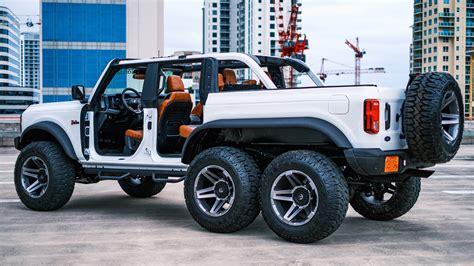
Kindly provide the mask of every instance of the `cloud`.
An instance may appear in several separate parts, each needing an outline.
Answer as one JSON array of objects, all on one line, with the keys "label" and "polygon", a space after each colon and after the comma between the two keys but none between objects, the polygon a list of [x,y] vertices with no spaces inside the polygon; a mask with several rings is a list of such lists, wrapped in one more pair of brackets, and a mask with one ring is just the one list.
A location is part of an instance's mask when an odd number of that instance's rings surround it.
[{"label": "cloud", "polygon": [[[310,48],[307,52],[308,63],[319,70],[320,63],[322,56],[347,65],[354,65],[354,54],[351,49],[344,44],[345,39],[355,40],[358,35],[360,39],[360,45],[368,52],[362,60],[362,68],[375,67],[383,67],[387,68],[387,74],[368,74],[362,76],[362,83],[375,83],[381,85],[399,87],[405,86],[408,77],[409,67],[409,45],[411,41],[412,7],[412,1],[373,1],[369,0],[351,1],[344,1],[339,1],[303,1],[302,14],[303,27],[302,32],[306,34],[310,40]],[[345,76],[330,76],[327,84],[352,83],[354,79],[353,75]],[[326,69],[340,69],[340,66],[328,64]]]}]

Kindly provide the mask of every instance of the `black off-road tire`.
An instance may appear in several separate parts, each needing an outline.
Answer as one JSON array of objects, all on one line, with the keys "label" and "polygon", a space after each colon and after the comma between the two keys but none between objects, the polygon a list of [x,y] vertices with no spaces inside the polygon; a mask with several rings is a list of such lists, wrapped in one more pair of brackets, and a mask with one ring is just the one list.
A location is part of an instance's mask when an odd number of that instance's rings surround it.
[{"label": "black off-road tire", "polygon": [[[263,217],[272,231],[285,240],[298,243],[309,243],[324,239],[336,231],[342,223],[345,217],[348,208],[349,200],[349,193],[348,186],[343,174],[340,169],[331,159],[324,155],[313,151],[290,151],[279,156],[272,161],[265,170],[262,178],[260,190],[260,198]],[[295,226],[284,223],[277,215],[273,209],[271,201],[271,194],[272,186],[277,177],[288,170],[295,170],[303,172],[310,177],[315,184],[318,191],[318,206],[315,214],[306,224]]]},{"label": "black off-road tire", "polygon": [[156,195],[162,191],[166,185],[166,183],[161,183],[154,182],[151,177],[143,177],[143,182],[136,185],[130,182],[126,179],[117,181],[119,184],[123,191],[130,196],[137,198],[148,198]]},{"label": "black off-road tire", "polygon": [[[250,155],[243,151],[236,148],[228,147],[215,147],[204,151],[197,155],[188,168],[188,173],[184,185],[184,193],[187,209],[195,221],[204,228],[212,232],[223,233],[228,233],[235,232],[248,226],[253,222],[260,212],[258,196],[258,189],[261,173],[255,161]],[[235,188],[235,198],[233,204],[226,213],[219,217],[213,217],[205,213],[199,206],[195,195],[194,186],[196,178],[201,170],[210,165],[216,165],[223,168],[231,175]]]},{"label": "black off-road tire", "polygon": [[[431,163],[442,163],[447,162],[453,158],[458,150],[462,140],[464,124],[464,106],[461,91],[456,81],[450,74],[446,73],[431,72],[420,75],[413,80],[407,91],[405,105],[403,111],[404,130],[408,145],[410,150],[420,162]],[[459,129],[453,141],[444,140],[441,118],[443,99],[447,93],[454,93],[459,107]]]},{"label": "black off-road tire", "polygon": [[364,199],[363,191],[357,191],[350,203],[354,210],[368,219],[380,221],[387,221],[395,219],[402,216],[411,210],[418,198],[421,188],[421,182],[419,177],[411,177],[400,183],[397,182],[395,192],[389,200],[380,204],[375,204]]},{"label": "black off-road tire", "polygon": [[[70,199],[74,190],[76,174],[74,164],[65,154],[62,149],[55,142],[45,141],[34,142],[26,146],[21,152],[16,161],[14,173],[14,181],[17,194],[24,205],[29,208],[36,211],[50,211],[58,209],[65,205]],[[23,187],[21,177],[23,163],[32,156],[36,156],[45,162],[49,173],[49,180],[47,188],[43,195],[38,198],[31,197]]]}]

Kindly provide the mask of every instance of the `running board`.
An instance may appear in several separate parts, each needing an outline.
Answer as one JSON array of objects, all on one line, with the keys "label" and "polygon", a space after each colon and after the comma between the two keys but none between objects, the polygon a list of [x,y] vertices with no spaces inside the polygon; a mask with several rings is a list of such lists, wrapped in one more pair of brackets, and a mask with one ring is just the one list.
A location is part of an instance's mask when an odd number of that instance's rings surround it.
[{"label": "running board", "polygon": [[[107,171],[105,175],[101,170],[97,175],[96,180],[99,181],[111,180],[115,181],[119,181],[127,178],[137,174],[126,173],[119,175],[113,175],[113,173],[108,172]],[[185,178],[185,176],[179,177],[169,177],[165,178],[161,175],[157,175],[156,173],[152,173],[151,176],[154,182],[157,183],[177,183],[182,182]]]},{"label": "running board", "polygon": [[[129,176],[134,176],[138,175],[143,176],[156,176],[175,177],[182,178],[180,181],[184,180],[184,176],[186,175],[186,171],[182,171],[171,169],[173,170],[159,170],[137,169],[117,169],[109,168],[111,169],[97,168],[84,168],[84,172],[85,174],[97,176],[99,179],[101,176],[105,178],[102,180],[118,180],[122,178],[125,178]],[[172,182],[177,182],[173,180]]]},{"label": "running board", "polygon": [[100,181],[110,180],[114,180],[118,181],[126,178],[130,176],[131,175],[130,173],[126,173],[122,175],[118,176],[108,175],[102,175],[102,172],[99,172],[97,176],[97,179]]},{"label": "running board", "polygon": [[184,180],[185,178],[185,176],[179,177],[165,178],[158,176],[157,178],[156,174],[153,174],[152,177],[153,181],[157,183],[178,183]]}]

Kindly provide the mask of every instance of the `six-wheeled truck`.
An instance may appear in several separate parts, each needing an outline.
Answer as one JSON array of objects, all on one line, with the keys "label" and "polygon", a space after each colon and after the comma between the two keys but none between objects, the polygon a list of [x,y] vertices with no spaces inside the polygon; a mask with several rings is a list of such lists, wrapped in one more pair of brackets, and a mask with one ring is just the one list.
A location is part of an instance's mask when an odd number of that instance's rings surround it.
[{"label": "six-wheeled truck", "polygon": [[[459,148],[463,131],[463,105],[461,92],[454,78],[445,73],[426,73],[413,78],[406,89],[388,88],[373,85],[349,86],[325,86],[305,63],[295,59],[248,55],[237,53],[224,53],[148,59],[117,59],[109,62],[88,98],[82,86],[72,86],[73,101],[32,105],[22,115],[22,134],[15,141],[16,148],[22,150],[16,162],[14,178],[18,196],[28,208],[39,211],[53,211],[66,204],[72,195],[75,183],[95,183],[105,180],[116,180],[124,191],[131,196],[141,198],[153,196],[162,191],[166,184],[184,181],[184,192],[187,208],[196,222],[210,231],[224,233],[235,232],[251,224],[260,212],[268,225],[277,235],[289,241],[307,243],[323,239],[335,232],[345,217],[349,204],[364,217],[375,220],[392,220],[405,214],[414,206],[420,191],[420,178],[428,177],[434,172],[424,169],[451,160]],[[288,87],[288,76],[290,72],[298,76],[297,87]]]}]

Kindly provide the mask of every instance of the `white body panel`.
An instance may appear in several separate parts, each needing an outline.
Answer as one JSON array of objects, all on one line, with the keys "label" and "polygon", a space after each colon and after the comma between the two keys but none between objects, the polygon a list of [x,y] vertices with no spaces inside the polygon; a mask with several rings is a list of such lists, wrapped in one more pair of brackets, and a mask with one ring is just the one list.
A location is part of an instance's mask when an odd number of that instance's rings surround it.
[{"label": "white body panel", "polygon": [[[129,169],[131,164],[132,165],[142,170],[148,170],[157,169],[165,171],[186,171],[187,166],[181,163],[181,157],[163,157],[159,155],[156,148],[157,146],[157,138],[158,134],[156,118],[158,116],[156,107],[152,109],[144,109],[144,126],[143,124],[144,133],[143,140],[138,148],[132,156],[104,156],[97,153],[94,144],[94,130],[91,130],[89,140],[90,160],[80,162],[86,167],[93,167],[96,165],[102,165],[100,166],[106,168],[121,169],[119,168]],[[146,125],[148,122],[152,122],[152,128],[148,129]],[[91,129],[94,128],[93,121],[91,119],[90,124]],[[88,115],[93,117],[93,112],[89,112]]]},{"label": "white body panel", "polygon": [[[305,117],[318,118],[326,121],[337,127],[348,139],[354,148],[379,148],[383,150],[397,150],[407,148],[405,141],[400,139],[401,125],[401,119],[396,124],[396,113],[400,112],[405,96],[403,90],[376,87],[372,86],[362,87],[349,87],[325,87],[310,89],[269,90],[241,92],[215,93],[210,94],[204,109],[205,122],[223,119],[277,118],[290,118]],[[369,134],[364,132],[363,123],[364,103],[365,99],[379,99],[381,106],[381,131],[377,134]],[[385,132],[384,123],[385,119],[384,108],[386,101],[391,105],[391,128]],[[385,137],[390,137],[390,141],[385,141]]]},{"label": "white body panel", "polygon": [[71,101],[69,102],[64,102],[40,104],[32,105],[26,109],[22,116],[22,129],[24,130],[34,124],[41,122],[51,122],[56,124],[64,130],[72,144],[76,155],[80,160],[84,160],[84,156],[82,152],[81,141],[81,134],[80,124],[74,124],[73,126],[71,121],[75,121],[79,122],[81,119],[81,111],[84,105],[77,101]]}]

